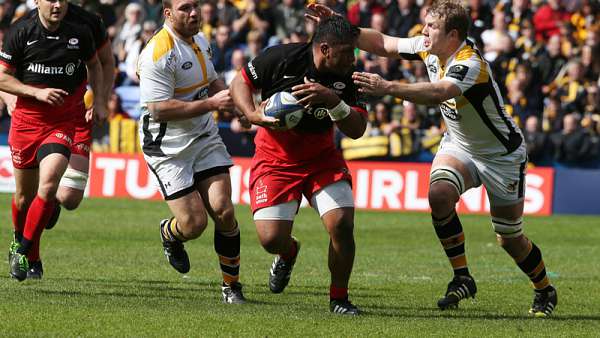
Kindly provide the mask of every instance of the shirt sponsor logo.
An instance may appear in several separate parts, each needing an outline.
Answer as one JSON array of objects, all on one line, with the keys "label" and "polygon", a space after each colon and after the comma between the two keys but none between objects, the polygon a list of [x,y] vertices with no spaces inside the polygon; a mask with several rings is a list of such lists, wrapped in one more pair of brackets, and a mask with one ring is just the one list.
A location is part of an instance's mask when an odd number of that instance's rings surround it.
[{"label": "shirt sponsor logo", "polygon": [[68,49],[74,49],[78,50],[80,48],[78,44],[79,42],[80,41],[76,38],[72,38],[68,40],[67,50]]},{"label": "shirt sponsor logo", "polygon": [[447,76],[450,77],[454,78],[460,81],[463,81],[466,76],[469,69],[467,66],[458,64],[451,67],[448,71]]},{"label": "shirt sponsor logo", "polygon": [[191,68],[192,68],[193,65],[192,62],[188,61],[184,63],[183,63],[181,67],[182,69],[187,70]]},{"label": "shirt sponsor logo", "polygon": [[75,71],[76,66],[72,63],[67,64],[65,67],[59,66],[46,66],[42,64],[30,63],[27,69],[27,71],[34,73],[52,75],[61,75],[65,74],[69,75],[73,75]]},{"label": "shirt sponsor logo", "polygon": [[345,87],[346,89],[346,84],[342,82],[335,82],[333,85],[334,88],[340,90],[344,89]]},{"label": "shirt sponsor logo", "polygon": [[255,190],[255,203],[258,204],[264,203],[268,201],[267,189],[268,187],[264,184],[262,180],[257,181],[257,186]]},{"label": "shirt sponsor logo", "polygon": [[455,121],[460,120],[461,116],[458,114],[457,110],[451,107],[446,103],[441,103],[440,106],[441,113],[447,118]]},{"label": "shirt sponsor logo", "polygon": [[314,110],[313,114],[315,118],[320,120],[327,116],[328,114],[328,110],[324,108],[318,108]]},{"label": "shirt sponsor logo", "polygon": [[255,68],[252,63],[253,62],[249,62],[248,64],[248,68],[250,71],[251,75],[254,80],[257,80],[258,78],[258,76],[256,72]]},{"label": "shirt sponsor logo", "polygon": [[437,66],[436,68],[435,64],[430,64],[429,67],[428,66],[430,72],[433,73],[437,73]]},{"label": "shirt sponsor logo", "polygon": [[6,59],[6,60],[10,60],[12,59],[12,55],[10,55],[4,52],[5,51],[0,51],[0,56]]},{"label": "shirt sponsor logo", "polygon": [[72,143],[72,139],[67,135],[60,132],[56,132],[54,136],[59,139],[60,139],[64,140],[70,144]]}]

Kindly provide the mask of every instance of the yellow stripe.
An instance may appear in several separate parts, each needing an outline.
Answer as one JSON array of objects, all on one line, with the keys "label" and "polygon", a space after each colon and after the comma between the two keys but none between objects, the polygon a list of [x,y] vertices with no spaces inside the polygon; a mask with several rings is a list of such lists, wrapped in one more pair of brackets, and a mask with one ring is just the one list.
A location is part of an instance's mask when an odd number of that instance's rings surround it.
[{"label": "yellow stripe", "polygon": [[456,55],[455,60],[458,61],[464,61],[470,59],[475,52],[474,48],[467,44],[466,43]]},{"label": "yellow stripe", "polygon": [[149,45],[154,41],[153,54],[153,62],[157,62],[160,58],[173,49],[174,43],[173,39],[166,29],[163,28],[150,40]]},{"label": "yellow stripe", "polygon": [[543,289],[549,285],[550,285],[550,282],[547,276],[545,276],[540,282],[536,283],[532,283],[536,289],[540,290]]},{"label": "yellow stripe", "polygon": [[425,51],[421,52],[417,52],[417,54],[422,58],[420,59],[425,60],[429,55],[429,53]]},{"label": "yellow stripe", "polygon": [[191,86],[179,88],[175,88],[175,94],[183,94],[191,92],[200,87],[205,86],[209,82],[207,74],[207,69],[206,64],[203,53],[194,41],[191,46],[199,62],[201,67],[203,80],[199,83],[195,84]]},{"label": "yellow stripe", "polygon": [[455,269],[462,268],[467,266],[466,258],[464,254],[456,257],[454,257],[449,259],[451,264],[454,270]]}]

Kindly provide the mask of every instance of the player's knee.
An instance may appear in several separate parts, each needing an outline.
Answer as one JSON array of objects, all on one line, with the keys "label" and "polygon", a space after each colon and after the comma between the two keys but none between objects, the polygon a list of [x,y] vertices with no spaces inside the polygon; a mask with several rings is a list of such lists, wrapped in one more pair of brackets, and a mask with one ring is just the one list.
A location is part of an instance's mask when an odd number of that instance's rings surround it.
[{"label": "player's knee", "polygon": [[434,214],[438,211],[442,211],[447,214],[446,210],[453,208],[457,201],[459,197],[455,189],[451,185],[444,182],[435,182],[430,185],[429,189],[428,198],[429,204]]},{"label": "player's knee", "polygon": [[269,234],[263,234],[259,235],[259,240],[262,246],[268,253],[273,254],[277,254],[283,252],[284,241],[282,237],[274,233]]},{"label": "player's knee", "polygon": [[38,194],[42,199],[47,200],[53,199],[56,197],[58,189],[58,183],[56,182],[41,182],[38,187]]},{"label": "player's knee", "polygon": [[60,201],[61,206],[70,211],[78,208],[82,200],[83,199],[73,198],[67,198]]},{"label": "player's knee", "polygon": [[221,227],[229,225],[235,225],[235,217],[234,208],[230,200],[224,200],[213,207],[215,218],[215,222],[220,224]]},{"label": "player's knee", "polygon": [[354,241],[353,233],[354,223],[350,220],[344,219],[340,219],[339,221],[328,227],[332,240],[340,242],[349,243]]},{"label": "player's knee", "polygon": [[202,215],[187,215],[182,217],[178,217],[177,220],[180,230],[185,238],[190,239],[194,239],[199,237],[203,233],[207,226],[207,220],[206,216]]}]

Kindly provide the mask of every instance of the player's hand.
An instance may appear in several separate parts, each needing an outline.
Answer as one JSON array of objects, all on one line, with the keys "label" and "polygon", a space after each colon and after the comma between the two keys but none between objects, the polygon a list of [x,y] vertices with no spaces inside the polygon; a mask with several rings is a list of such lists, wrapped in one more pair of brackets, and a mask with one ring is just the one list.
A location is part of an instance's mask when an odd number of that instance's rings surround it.
[{"label": "player's hand", "polygon": [[382,96],[387,95],[387,88],[389,83],[379,75],[377,74],[362,72],[354,72],[352,76],[354,82],[359,88],[359,92],[371,95],[378,96]]},{"label": "player's hand", "polygon": [[311,82],[305,76],[304,80],[304,84],[297,85],[292,87],[292,95],[298,98],[298,103],[307,108],[311,106],[322,105],[328,108],[332,108],[339,103],[339,98],[333,91],[317,82]]},{"label": "player's hand", "polygon": [[35,98],[40,101],[47,103],[53,106],[62,105],[64,102],[64,96],[66,96],[69,94],[67,92],[61,89],[51,88],[41,88],[35,91]]},{"label": "player's hand", "polygon": [[225,89],[218,92],[216,94],[209,98],[212,102],[215,110],[224,111],[233,111],[235,107],[234,103],[231,97],[229,89]]},{"label": "player's hand", "polygon": [[335,15],[340,15],[335,12],[328,7],[320,4],[313,3],[306,6],[307,11],[304,15],[306,18],[318,24],[321,20],[329,17]]},{"label": "player's hand", "polygon": [[280,125],[280,120],[276,118],[269,116],[264,115],[264,109],[267,103],[267,99],[260,104],[260,105],[253,113],[247,116],[250,123],[267,128],[274,130],[279,130],[284,129]]}]

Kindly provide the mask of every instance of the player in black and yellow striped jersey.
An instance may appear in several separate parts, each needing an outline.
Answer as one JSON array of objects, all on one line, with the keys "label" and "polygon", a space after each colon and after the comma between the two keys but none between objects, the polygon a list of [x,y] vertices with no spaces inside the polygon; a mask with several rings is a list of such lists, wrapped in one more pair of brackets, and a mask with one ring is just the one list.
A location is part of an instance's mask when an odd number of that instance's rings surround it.
[{"label": "player in black and yellow striped jersey", "polygon": [[[377,74],[354,73],[353,78],[363,93],[380,96],[390,95],[420,104],[439,104],[447,130],[433,162],[430,177],[429,201],[434,228],[454,271],[454,276],[438,306],[442,309],[456,307],[461,300],[475,295],[477,289],[466,260],[463,228],[454,207],[461,195],[471,188],[483,185],[488,193],[493,228],[501,245],[533,283],[535,296],[530,312],[539,317],[551,315],[557,303],[557,295],[547,276],[541,250],[524,235],[522,230],[525,186],[526,148],[521,131],[504,109],[503,100],[488,63],[466,35],[470,25],[470,16],[458,0],[435,1],[426,14],[423,35],[405,39],[388,36],[371,29],[361,29],[358,41],[358,48],[385,57],[421,60],[426,64],[430,81],[410,84],[387,81]],[[310,17],[316,20],[335,14],[321,5],[309,5]]]}]

